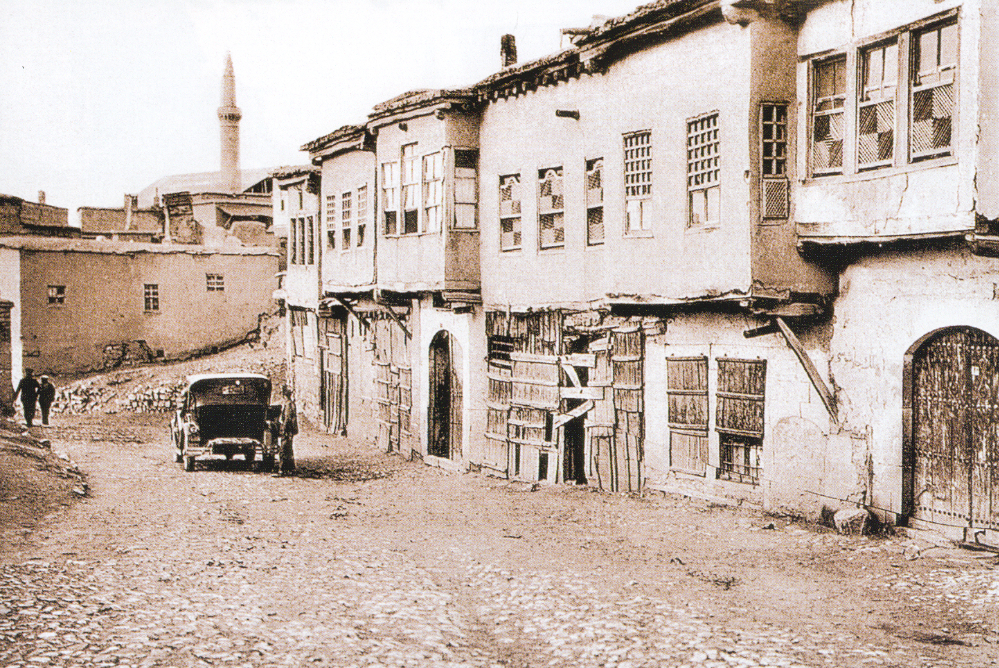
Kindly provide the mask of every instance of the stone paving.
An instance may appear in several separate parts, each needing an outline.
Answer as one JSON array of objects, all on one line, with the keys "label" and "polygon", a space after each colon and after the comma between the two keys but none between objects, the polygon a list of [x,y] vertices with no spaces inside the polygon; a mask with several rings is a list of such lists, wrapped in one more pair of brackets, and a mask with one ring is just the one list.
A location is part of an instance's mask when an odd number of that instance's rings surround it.
[{"label": "stone paving", "polygon": [[[984,666],[997,664],[999,574],[989,561],[936,562],[876,571],[873,565],[903,551],[898,543],[820,534],[790,524],[762,532],[765,518],[741,515],[726,518],[738,535],[712,555],[698,553],[697,535],[714,546],[720,510],[673,508],[673,517],[686,520],[682,535],[656,543],[645,537],[662,531],[656,503],[622,497],[522,491],[509,483],[473,476],[452,475],[376,453],[303,440],[300,478],[280,478],[220,464],[186,474],[171,462],[167,438],[152,439],[134,427],[125,442],[58,441],[91,476],[92,498],[48,519],[30,540],[11,546],[0,560],[0,665],[16,668],[47,666],[423,666],[476,667],[574,666],[607,668],[785,666]],[[805,594],[795,599],[792,579],[782,588],[787,608],[762,590],[785,566],[766,570],[766,549],[791,551]],[[837,592],[847,588],[841,617],[825,611],[820,579],[863,560],[853,580],[836,579]],[[759,564],[732,570],[727,561],[739,552]],[[831,570],[810,570],[808,555]],[[572,526],[576,536],[561,536],[559,526]],[[592,506],[605,521],[593,522]],[[116,432],[94,427],[100,437]],[[763,558],[753,551],[762,540]]]}]

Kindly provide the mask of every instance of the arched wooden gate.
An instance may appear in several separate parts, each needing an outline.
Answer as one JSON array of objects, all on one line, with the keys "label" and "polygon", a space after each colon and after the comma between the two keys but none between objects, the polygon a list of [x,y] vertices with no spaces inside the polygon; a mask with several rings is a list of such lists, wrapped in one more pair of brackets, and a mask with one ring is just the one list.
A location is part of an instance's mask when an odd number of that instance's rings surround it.
[{"label": "arched wooden gate", "polygon": [[934,332],[916,343],[907,357],[910,377],[906,405],[908,421],[905,513],[915,519],[956,527],[999,529],[999,379],[999,340],[980,330],[968,327],[952,327]]},{"label": "arched wooden gate", "polygon": [[461,453],[462,427],[462,386],[461,377],[457,369],[461,362],[461,352],[455,338],[445,331],[440,331],[430,344],[429,359],[430,383],[428,425],[429,430],[428,447],[428,455],[450,459],[458,459]]}]

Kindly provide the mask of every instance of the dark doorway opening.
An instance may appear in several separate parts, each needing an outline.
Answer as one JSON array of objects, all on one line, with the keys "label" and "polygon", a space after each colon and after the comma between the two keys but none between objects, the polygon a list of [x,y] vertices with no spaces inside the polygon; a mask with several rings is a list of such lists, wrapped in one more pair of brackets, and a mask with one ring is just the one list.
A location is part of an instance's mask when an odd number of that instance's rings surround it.
[{"label": "dark doorway opening", "polygon": [[441,331],[434,338],[430,346],[430,394],[428,422],[429,430],[428,455],[449,459],[454,459],[460,457],[462,426],[462,389],[460,376],[456,370],[456,363],[460,363],[461,358],[460,349],[453,337],[447,331]]}]

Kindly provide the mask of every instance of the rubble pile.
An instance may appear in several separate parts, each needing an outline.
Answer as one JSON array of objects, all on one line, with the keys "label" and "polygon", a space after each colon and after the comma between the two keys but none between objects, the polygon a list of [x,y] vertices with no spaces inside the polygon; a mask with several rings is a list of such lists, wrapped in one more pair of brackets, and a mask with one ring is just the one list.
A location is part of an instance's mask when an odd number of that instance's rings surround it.
[{"label": "rubble pile", "polygon": [[271,378],[276,388],[284,377],[284,361],[273,356],[249,361],[237,359],[227,363],[206,363],[193,367],[189,364],[166,367],[148,367],[79,380],[57,388],[52,409],[53,413],[82,414],[132,412],[139,413],[173,411],[184,387],[184,377],[191,374],[236,372],[261,373]]}]

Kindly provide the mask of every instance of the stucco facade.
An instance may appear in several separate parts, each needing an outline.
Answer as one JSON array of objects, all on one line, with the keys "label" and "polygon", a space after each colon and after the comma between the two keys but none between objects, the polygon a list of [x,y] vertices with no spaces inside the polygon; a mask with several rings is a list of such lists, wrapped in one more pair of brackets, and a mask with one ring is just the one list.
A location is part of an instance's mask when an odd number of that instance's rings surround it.
[{"label": "stucco facade", "polygon": [[100,369],[114,363],[115,347],[138,342],[155,357],[169,360],[237,343],[258,327],[258,317],[271,309],[277,263],[276,254],[262,250],[217,251],[158,244],[47,240],[13,237],[0,241],[6,255],[16,254],[21,279],[16,287],[23,363],[39,372],[66,373]]}]

